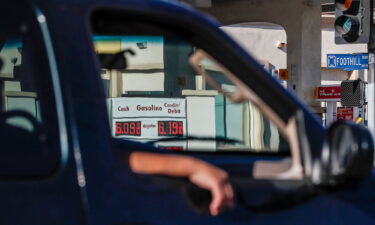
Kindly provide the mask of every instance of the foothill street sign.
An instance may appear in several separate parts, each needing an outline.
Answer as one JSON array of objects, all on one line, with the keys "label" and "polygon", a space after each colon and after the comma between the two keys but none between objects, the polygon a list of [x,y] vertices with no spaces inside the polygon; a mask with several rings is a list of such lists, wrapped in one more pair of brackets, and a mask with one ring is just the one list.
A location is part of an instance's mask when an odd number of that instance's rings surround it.
[{"label": "foothill street sign", "polygon": [[368,65],[369,61],[368,53],[363,53],[359,54],[327,54],[327,68],[330,69],[342,69],[346,71],[359,70],[364,69],[368,69]]}]

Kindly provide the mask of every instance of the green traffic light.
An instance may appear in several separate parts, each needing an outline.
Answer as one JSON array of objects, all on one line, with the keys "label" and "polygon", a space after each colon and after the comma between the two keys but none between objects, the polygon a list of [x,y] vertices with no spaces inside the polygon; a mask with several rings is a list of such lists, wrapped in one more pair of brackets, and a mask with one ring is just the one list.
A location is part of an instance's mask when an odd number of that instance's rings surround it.
[{"label": "green traffic light", "polygon": [[343,15],[339,17],[338,17],[335,22],[335,26],[336,32],[338,32],[342,37],[344,39],[348,42],[352,42],[356,41],[359,35],[359,31],[360,25],[358,18],[355,16],[347,15]]},{"label": "green traffic light", "polygon": [[349,33],[351,29],[352,25],[351,19],[349,18],[347,18],[342,27],[343,27],[343,28],[345,32],[345,33]]},{"label": "green traffic light", "polygon": [[373,15],[372,10],[373,10],[370,3],[374,0],[335,0],[335,24],[334,22],[335,30],[335,43],[338,44],[361,43],[368,43],[370,36],[370,29]]}]

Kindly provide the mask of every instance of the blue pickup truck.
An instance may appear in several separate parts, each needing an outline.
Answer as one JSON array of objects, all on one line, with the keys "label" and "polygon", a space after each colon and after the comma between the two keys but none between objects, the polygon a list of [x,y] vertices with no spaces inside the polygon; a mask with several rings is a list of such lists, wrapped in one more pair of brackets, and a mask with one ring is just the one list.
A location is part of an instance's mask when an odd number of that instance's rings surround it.
[{"label": "blue pickup truck", "polygon": [[[282,86],[251,56],[219,28],[219,24],[188,7],[167,1],[149,0],[9,0],[2,3],[0,12],[0,224],[29,225],[59,224],[64,225],[172,225],[213,224],[217,225],[256,224],[375,224],[375,178],[373,172],[373,141],[369,132],[362,126],[339,120],[326,130],[301,101]],[[134,151],[147,151],[187,155],[207,161],[227,171],[235,190],[236,206],[215,217],[206,214],[211,195],[186,180],[163,176],[133,174],[119,156]]]}]

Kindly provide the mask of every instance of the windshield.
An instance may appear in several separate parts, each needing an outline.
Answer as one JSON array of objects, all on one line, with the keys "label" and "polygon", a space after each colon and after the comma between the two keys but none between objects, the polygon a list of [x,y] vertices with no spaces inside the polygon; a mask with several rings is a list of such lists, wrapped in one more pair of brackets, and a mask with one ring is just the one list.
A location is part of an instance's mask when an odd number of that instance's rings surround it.
[{"label": "windshield", "polygon": [[[206,77],[190,65],[189,58],[198,48],[176,37],[163,36],[127,35],[94,35],[93,40],[95,48],[102,66],[102,79],[107,98],[108,112],[113,137],[141,142],[147,142],[152,143],[161,148],[177,151],[237,151],[260,152],[289,152],[289,146],[276,127],[249,101],[236,103],[226,97],[208,82]],[[209,59],[203,59],[199,65],[215,82],[216,86],[228,93],[235,92],[236,86],[224,76],[221,65]]]}]

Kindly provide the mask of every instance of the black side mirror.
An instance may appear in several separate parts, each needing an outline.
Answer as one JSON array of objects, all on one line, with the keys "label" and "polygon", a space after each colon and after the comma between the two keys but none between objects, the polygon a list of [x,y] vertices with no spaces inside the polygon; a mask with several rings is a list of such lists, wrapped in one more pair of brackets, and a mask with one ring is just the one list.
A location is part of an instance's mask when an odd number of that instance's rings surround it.
[{"label": "black side mirror", "polygon": [[369,176],[372,171],[374,163],[374,145],[371,133],[364,127],[349,121],[339,120],[332,124],[327,133],[327,141],[323,150],[320,161],[322,170],[321,172],[322,184],[332,187],[343,185],[353,182],[357,182]]}]

